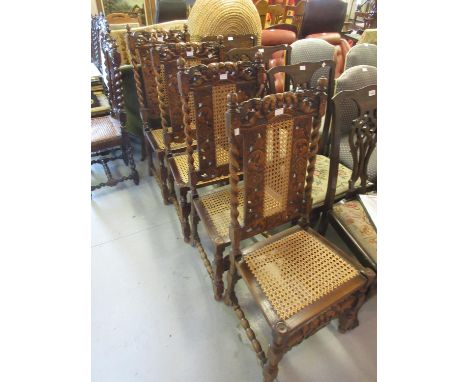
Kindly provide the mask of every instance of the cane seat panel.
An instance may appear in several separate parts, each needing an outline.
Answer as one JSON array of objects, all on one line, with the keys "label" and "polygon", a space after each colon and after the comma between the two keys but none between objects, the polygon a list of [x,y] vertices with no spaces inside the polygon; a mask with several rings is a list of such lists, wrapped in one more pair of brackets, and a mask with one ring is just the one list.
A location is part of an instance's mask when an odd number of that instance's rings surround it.
[{"label": "cane seat panel", "polygon": [[[156,144],[159,149],[164,150],[166,146],[165,145],[164,141],[163,130],[161,129],[155,129],[150,132]],[[186,148],[186,143],[184,142],[176,143],[178,142],[172,142],[171,145],[171,150],[176,150]],[[193,141],[193,144],[196,145],[196,141]],[[170,132],[171,130],[169,127],[168,131]]]},{"label": "cane seat panel", "polygon": [[109,116],[103,116],[105,117],[91,118],[91,151],[96,151],[101,150],[108,147],[109,145],[113,145],[121,139],[121,129],[117,121]]},{"label": "cane seat panel", "polygon": [[244,261],[251,272],[279,318],[286,320],[308,306],[333,292],[352,279],[360,276],[358,270],[341,256],[323,240],[319,239],[316,235],[304,230],[299,230],[280,238],[244,256]]}]

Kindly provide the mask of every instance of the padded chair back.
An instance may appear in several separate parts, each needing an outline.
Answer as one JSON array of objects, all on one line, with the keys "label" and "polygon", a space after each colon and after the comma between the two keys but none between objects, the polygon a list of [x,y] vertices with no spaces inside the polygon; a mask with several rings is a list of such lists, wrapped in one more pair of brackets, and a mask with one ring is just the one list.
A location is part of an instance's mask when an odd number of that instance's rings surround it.
[{"label": "padded chair back", "polygon": [[[316,89],[296,92],[288,92],[269,95],[261,99],[252,99],[239,104],[237,93],[231,93],[228,98],[229,107],[226,117],[227,127],[230,139],[231,229],[235,237],[230,236],[233,244],[262,232],[267,231],[297,218],[308,219],[311,206],[311,187],[319,136],[320,122],[325,110],[326,96],[326,79],[322,78]],[[239,192],[239,174],[242,169],[244,175],[242,193]],[[243,200],[243,208],[238,211],[239,200]]]},{"label": "padded chair back", "polygon": [[313,33],[328,32],[341,32],[346,15],[347,6],[347,2],[342,0],[308,0],[306,6],[303,23],[302,24],[302,29],[299,33],[301,38]]},{"label": "padded chair back", "polygon": [[345,70],[355,66],[362,65],[367,65],[377,67],[377,46],[373,44],[368,44],[366,43],[357,45],[351,48],[346,57]]},{"label": "padded chair back", "polygon": [[172,43],[159,45],[151,49],[151,57],[153,66],[156,76],[158,95],[158,100],[165,144],[167,153],[169,154],[171,143],[180,143],[185,142],[185,136],[182,112],[182,105],[178,89],[177,74],[177,59],[184,58],[187,66],[191,66],[220,61],[220,46],[222,45],[217,42],[206,42],[202,43],[191,42],[187,43]]},{"label": "padded chair back", "polygon": [[[190,185],[194,187],[200,182],[209,180],[229,174],[229,147],[225,115],[227,108],[227,95],[235,91],[243,101],[245,100],[261,96],[263,89],[264,66],[261,53],[257,53],[255,61],[245,62],[219,62],[206,65],[200,64],[189,68],[185,66],[185,60],[181,58],[178,62],[179,69],[178,76],[178,83],[183,105],[184,123],[187,142],[187,147]],[[192,145],[194,138],[198,139],[196,145]],[[196,158],[198,165],[194,166]],[[191,191],[196,193],[195,188]]]}]

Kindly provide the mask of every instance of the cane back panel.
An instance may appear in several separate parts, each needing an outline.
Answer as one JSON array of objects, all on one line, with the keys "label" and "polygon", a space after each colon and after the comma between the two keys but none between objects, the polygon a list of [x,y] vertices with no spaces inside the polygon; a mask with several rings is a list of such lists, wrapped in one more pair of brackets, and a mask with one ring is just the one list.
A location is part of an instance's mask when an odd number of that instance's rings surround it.
[{"label": "cane back panel", "polygon": [[[188,107],[184,107],[184,120],[186,129],[190,128],[187,133],[188,147],[192,144],[191,128],[195,130],[197,142],[195,157],[197,164],[191,172],[193,186],[200,181],[228,175],[229,169],[229,144],[226,126],[227,97],[229,93],[236,92],[239,100],[244,101],[260,95],[263,88],[262,79],[264,70],[260,54],[255,62],[242,62],[234,63],[230,62],[214,63],[206,65],[199,65],[179,71],[179,80],[180,92]],[[188,150],[190,157],[192,150]]]},{"label": "cane back panel", "polygon": [[[156,78],[158,85],[158,98],[162,124],[165,131],[164,135],[166,147],[170,147],[170,142],[180,143],[185,141],[185,136],[182,112],[182,106],[178,89],[177,76],[178,65],[177,60],[182,57],[188,67],[200,64],[206,64],[219,61],[220,51],[220,46],[217,42],[203,43],[189,42],[191,43],[175,43],[163,44],[151,49],[152,63],[156,74]],[[170,126],[171,134],[168,133]]]},{"label": "cane back panel", "polygon": [[[357,90],[346,90],[339,93],[333,98],[333,102],[336,120],[342,112],[341,108],[351,101],[357,107],[357,114],[351,124],[348,137],[349,146],[353,161],[352,172],[349,184],[348,195],[353,194],[356,190],[357,183],[360,191],[365,191],[367,183],[368,166],[371,156],[377,145],[377,85],[371,85]],[[334,137],[332,141],[336,144],[340,140],[342,132],[335,128],[333,130]],[[332,162],[338,162],[339,158],[335,148],[332,158]],[[334,163],[331,165],[336,168],[337,164]],[[356,182],[360,179],[360,185]]]},{"label": "cane back panel", "polygon": [[317,149],[320,123],[325,111],[326,99],[326,80],[321,78],[321,86],[316,90],[281,93],[267,96],[262,99],[253,99],[242,103],[236,112],[237,116],[232,120],[233,109],[229,111],[228,123],[231,134],[231,184],[232,200],[231,209],[237,209],[238,201],[238,172],[242,169],[244,176],[243,192],[244,224],[241,228],[241,237],[246,238],[271,229],[299,217],[306,218],[311,205],[310,201],[311,187]]},{"label": "cane back panel", "polygon": [[[157,86],[154,69],[151,60],[150,50],[160,44],[171,42],[185,42],[189,36],[188,33],[180,31],[167,31],[154,29],[150,31],[138,31],[132,32],[127,27],[127,45],[130,52],[139,104],[143,119],[154,119],[159,118],[160,114],[157,92]],[[140,66],[141,70],[141,75],[138,67]]]}]

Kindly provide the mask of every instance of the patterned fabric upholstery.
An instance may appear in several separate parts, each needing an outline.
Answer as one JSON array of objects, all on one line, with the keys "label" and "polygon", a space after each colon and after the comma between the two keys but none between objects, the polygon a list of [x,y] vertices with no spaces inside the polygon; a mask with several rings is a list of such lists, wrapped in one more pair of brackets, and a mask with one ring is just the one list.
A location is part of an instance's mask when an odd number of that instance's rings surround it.
[{"label": "patterned fabric upholstery", "polygon": [[377,46],[373,44],[369,44],[365,43],[366,44],[361,44],[357,45],[350,49],[346,57],[345,70],[358,65],[367,65],[377,67]]},{"label": "patterned fabric upholstery", "polygon": [[[324,202],[326,195],[328,184],[329,175],[330,159],[322,155],[317,155],[316,159],[312,190],[312,196],[313,204],[316,205]],[[349,180],[353,171],[339,163],[336,191],[336,198],[343,196],[349,188]]]},{"label": "patterned fabric upholstery", "polygon": [[[298,40],[291,44],[291,58],[290,63],[295,64],[303,62],[318,62],[324,60],[334,60],[335,47],[322,39],[310,38],[308,39]],[[311,79],[311,84],[315,84],[319,77],[323,75],[328,78],[328,68],[320,68]]]},{"label": "patterned fabric upholstery", "polygon": [[370,222],[368,217],[361,203],[355,199],[351,201],[336,203],[333,208],[334,215],[343,226],[347,229],[349,233],[373,260],[377,263],[377,233],[374,227]]},{"label": "patterned fabric upholstery", "polygon": [[[341,91],[346,90],[357,90],[367,86],[377,84],[377,67],[366,65],[360,65],[347,69],[336,81],[335,95]],[[340,147],[340,162],[352,168],[352,158],[349,152],[348,135],[353,120],[357,117],[358,112],[356,104],[349,100],[344,100],[342,106],[340,115],[337,115],[337,120],[335,126],[341,133],[341,144],[346,144]],[[377,158],[375,150],[369,163],[368,172],[369,180],[374,183],[376,179]]]}]

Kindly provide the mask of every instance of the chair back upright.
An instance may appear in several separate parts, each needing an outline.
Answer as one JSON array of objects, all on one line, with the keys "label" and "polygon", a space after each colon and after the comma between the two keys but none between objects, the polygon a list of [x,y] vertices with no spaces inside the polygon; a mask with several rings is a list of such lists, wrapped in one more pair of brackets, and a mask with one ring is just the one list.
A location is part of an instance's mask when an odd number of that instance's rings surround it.
[{"label": "chair back upright", "polygon": [[270,67],[271,60],[277,55],[281,53],[278,52],[283,52],[285,57],[289,56],[291,48],[286,44],[279,44],[281,45],[269,46],[258,46],[246,48],[234,48],[230,50],[226,53],[226,57],[227,61],[254,61],[257,52],[260,52],[262,55],[263,62],[267,71]]},{"label": "chair back upright", "polygon": [[221,57],[221,61],[227,61],[226,53],[232,49],[237,48],[246,48],[255,47],[257,44],[257,36],[250,34],[241,35],[239,34],[235,34],[231,35],[205,36],[202,39],[203,42],[216,41],[222,45],[220,47],[222,55]]},{"label": "chair back upright", "polygon": [[158,99],[166,153],[166,155],[171,154],[170,149],[171,143],[181,143],[185,142],[185,136],[182,112],[182,106],[180,96],[178,91],[177,74],[177,60],[182,57],[185,61],[188,67],[201,64],[207,64],[220,61],[221,49],[222,44],[215,42],[189,42],[185,43],[175,43],[161,44],[150,49],[152,63],[156,76]]},{"label": "chair back upright", "polygon": [[[231,224],[230,231],[233,254],[238,254],[240,241],[299,218],[302,225],[308,225],[312,203],[311,190],[316,156],[318,149],[319,130],[322,118],[325,112],[327,80],[321,77],[316,88],[268,95],[262,99],[252,99],[238,104],[237,93],[231,93],[226,117],[230,143]],[[243,185],[239,184],[241,170],[243,174]]]},{"label": "chair back upright", "polygon": [[345,67],[344,69],[346,70],[352,67],[360,65],[367,65],[377,67],[377,45],[365,43],[363,44],[358,44],[351,48],[346,56]]},{"label": "chair back upright", "polygon": [[[229,147],[225,115],[227,108],[227,95],[234,92],[238,94],[238,99],[246,100],[260,96],[263,92],[264,86],[264,66],[261,53],[257,53],[255,61],[223,62],[211,63],[207,65],[201,64],[188,68],[184,59],[179,59],[178,83],[183,105],[183,110],[189,168],[189,179],[195,196],[197,183],[229,175]],[[196,146],[192,145],[195,136],[197,142]]]},{"label": "chair back upright", "polygon": [[373,152],[377,146],[377,85],[373,84],[356,90],[346,90],[338,92],[332,99],[333,111],[333,119],[331,155],[329,178],[327,193],[324,206],[325,215],[333,206],[335,198],[339,161],[340,163],[340,144],[343,132],[339,127],[339,123],[342,116],[346,116],[349,110],[349,103],[353,104],[356,112],[349,126],[348,137],[349,146],[353,160],[352,169],[352,173],[349,180],[349,188],[345,197],[350,198],[359,193],[364,193],[376,187],[376,184],[369,185],[368,180],[368,168],[369,161]]},{"label": "chair back upright", "polygon": [[120,69],[120,55],[117,49],[116,41],[108,34],[106,34],[101,41],[101,45],[103,56],[103,63],[106,70],[106,80],[108,93],[108,97],[111,108],[111,116],[119,120],[122,128],[126,120],[126,115],[124,109],[124,104],[122,82],[122,75]]},{"label": "chair back upright", "polygon": [[145,129],[151,121],[160,117],[160,113],[158,100],[156,79],[150,53],[151,49],[161,44],[171,42],[175,43],[180,42],[187,42],[190,38],[185,24],[184,31],[167,31],[154,29],[147,31],[145,30],[132,32],[130,28],[127,28],[126,41],[130,54],[131,61],[142,122]]}]

